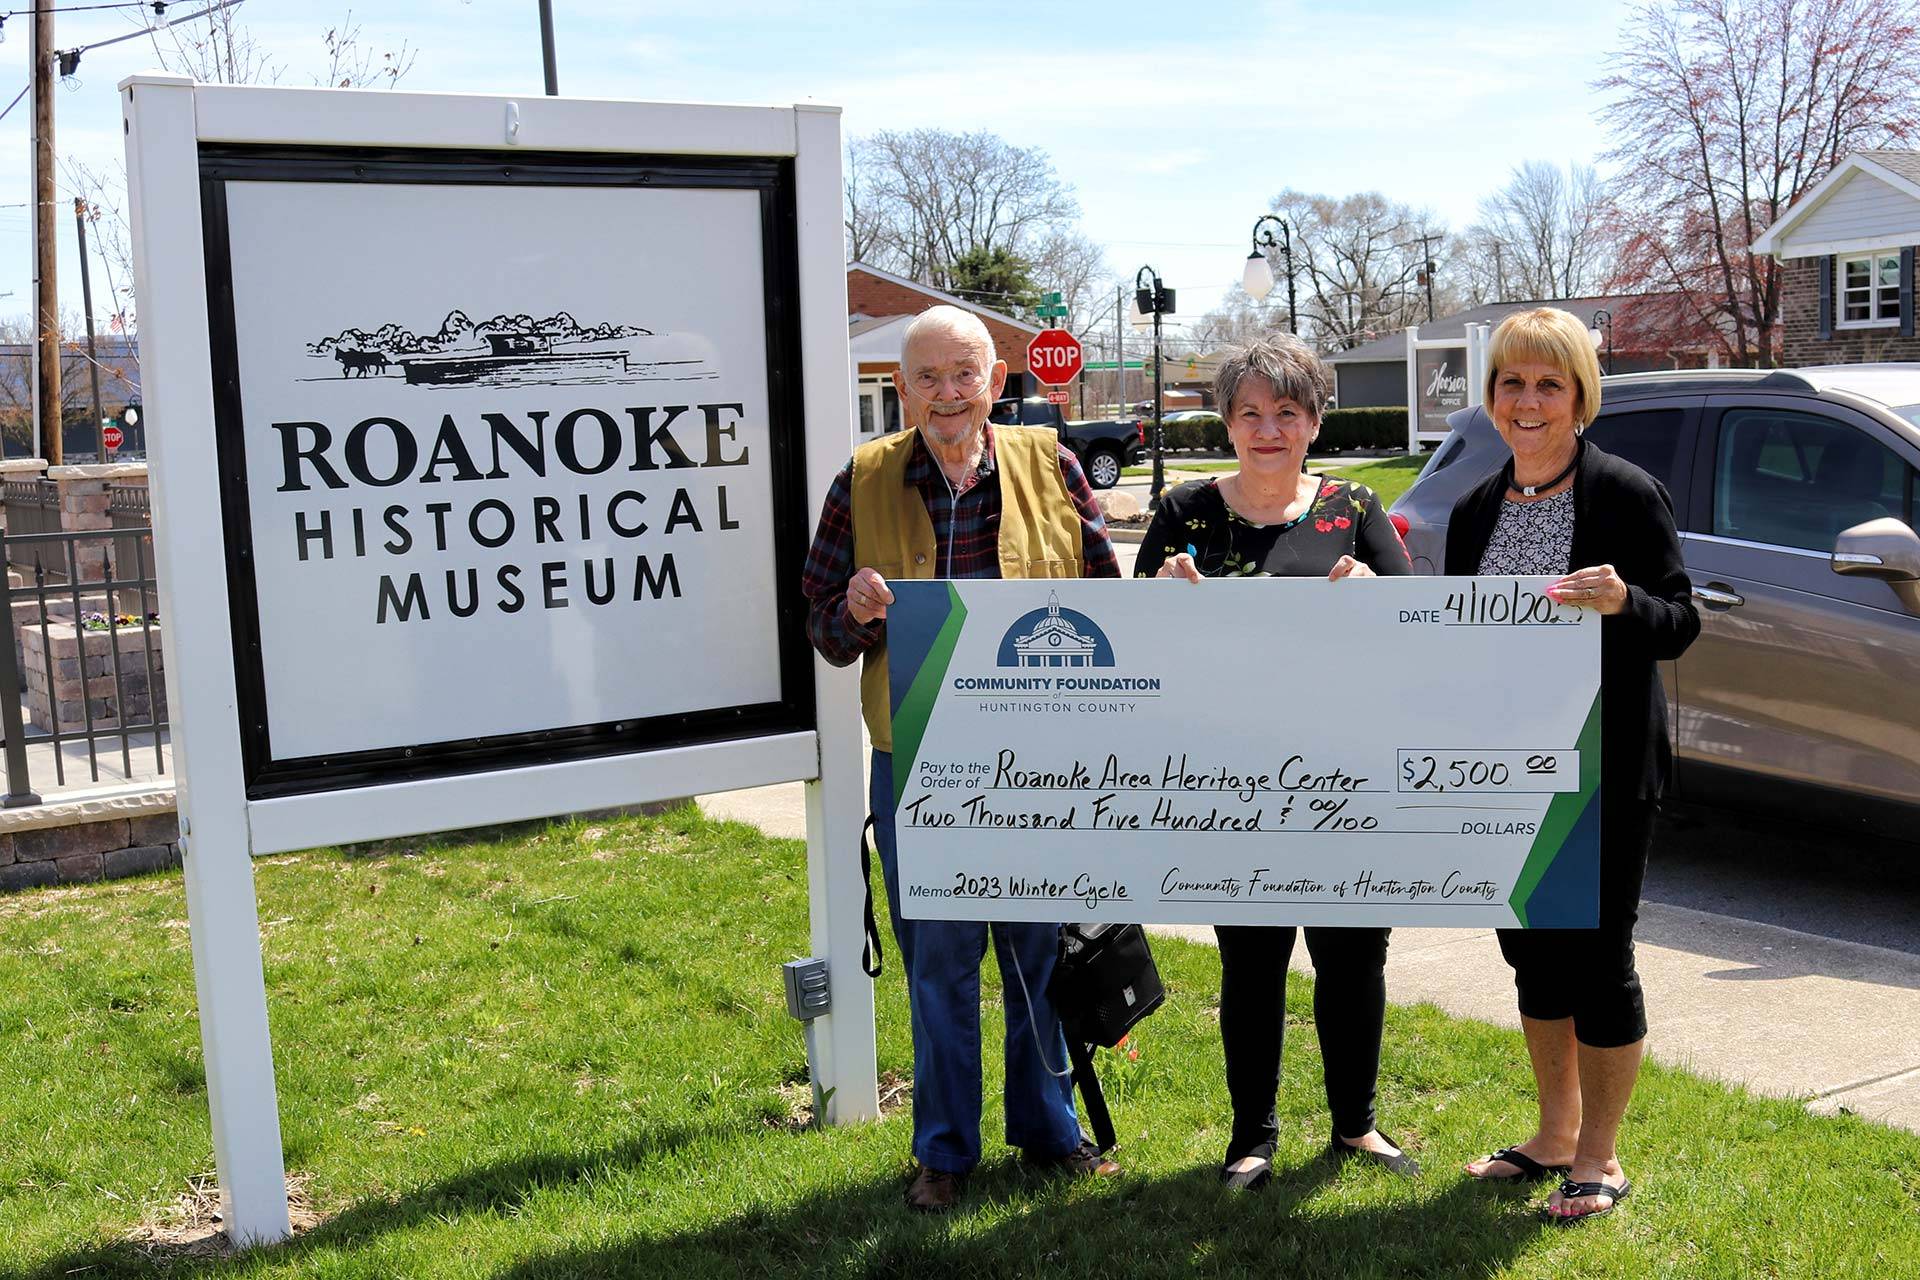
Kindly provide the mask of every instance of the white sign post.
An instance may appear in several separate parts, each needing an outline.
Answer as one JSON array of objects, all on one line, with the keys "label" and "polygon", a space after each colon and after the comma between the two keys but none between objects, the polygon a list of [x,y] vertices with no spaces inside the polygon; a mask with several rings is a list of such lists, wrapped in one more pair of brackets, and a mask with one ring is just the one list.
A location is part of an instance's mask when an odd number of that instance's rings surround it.
[{"label": "white sign post", "polygon": [[854,678],[812,657],[797,580],[814,512],[851,448],[838,111],[196,85],[179,76],[139,75],[122,84],[148,399],[166,427],[151,440],[155,527],[189,908],[217,1164],[230,1236],[246,1244],[289,1234],[251,855],[484,824],[793,780],[807,781],[812,948],[829,962],[832,1009],[815,1024],[815,1078],[835,1122],[878,1116],[871,985],[860,968],[864,890],[855,849],[864,805]]}]

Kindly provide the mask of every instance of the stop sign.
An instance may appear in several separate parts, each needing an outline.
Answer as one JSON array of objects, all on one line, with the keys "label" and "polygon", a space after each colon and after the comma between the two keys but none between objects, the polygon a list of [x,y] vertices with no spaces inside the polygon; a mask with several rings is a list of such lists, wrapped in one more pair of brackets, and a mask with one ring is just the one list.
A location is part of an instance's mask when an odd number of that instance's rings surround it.
[{"label": "stop sign", "polygon": [[103,428],[101,435],[103,445],[108,451],[116,450],[122,445],[124,438],[122,430],[116,425],[108,425]]},{"label": "stop sign", "polygon": [[1083,361],[1081,343],[1066,329],[1049,329],[1039,333],[1031,340],[1027,349],[1028,368],[1039,383],[1050,386],[1066,385],[1081,372]]}]

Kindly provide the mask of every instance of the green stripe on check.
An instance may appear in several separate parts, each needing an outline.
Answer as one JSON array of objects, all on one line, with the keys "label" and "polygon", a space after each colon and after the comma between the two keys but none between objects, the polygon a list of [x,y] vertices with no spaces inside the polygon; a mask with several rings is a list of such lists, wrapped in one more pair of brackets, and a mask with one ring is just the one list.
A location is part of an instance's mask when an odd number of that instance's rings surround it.
[{"label": "green stripe on check", "polygon": [[1567,837],[1595,798],[1599,777],[1601,737],[1601,693],[1597,690],[1577,742],[1579,757],[1579,787],[1578,791],[1556,794],[1551,800],[1509,899],[1509,904],[1523,927],[1528,925],[1527,906],[1529,900],[1562,848]]},{"label": "green stripe on check", "polygon": [[894,754],[892,775],[896,809],[912,774],[919,746],[923,738],[940,687],[943,682],[967,612],[956,588],[948,583],[949,611],[892,720]]}]

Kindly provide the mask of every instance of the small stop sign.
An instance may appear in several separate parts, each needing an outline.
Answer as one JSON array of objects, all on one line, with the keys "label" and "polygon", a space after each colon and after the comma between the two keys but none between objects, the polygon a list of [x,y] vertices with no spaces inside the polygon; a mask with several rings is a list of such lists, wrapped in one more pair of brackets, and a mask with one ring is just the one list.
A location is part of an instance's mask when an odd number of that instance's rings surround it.
[{"label": "small stop sign", "polygon": [[125,438],[120,427],[113,425],[104,426],[101,434],[102,442],[106,450],[110,451],[117,450],[122,444]]},{"label": "small stop sign", "polygon": [[1082,345],[1069,331],[1062,329],[1043,330],[1031,340],[1027,349],[1028,369],[1042,385],[1058,386],[1067,384],[1081,372],[1083,363]]}]

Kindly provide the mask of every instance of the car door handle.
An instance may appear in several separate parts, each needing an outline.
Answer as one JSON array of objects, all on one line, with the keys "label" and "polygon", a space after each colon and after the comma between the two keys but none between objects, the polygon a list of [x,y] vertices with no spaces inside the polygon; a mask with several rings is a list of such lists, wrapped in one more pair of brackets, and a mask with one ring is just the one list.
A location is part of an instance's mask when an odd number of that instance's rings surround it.
[{"label": "car door handle", "polygon": [[1693,598],[1712,607],[1724,609],[1744,604],[1744,596],[1723,587],[1707,586],[1694,586],[1691,593]]}]

